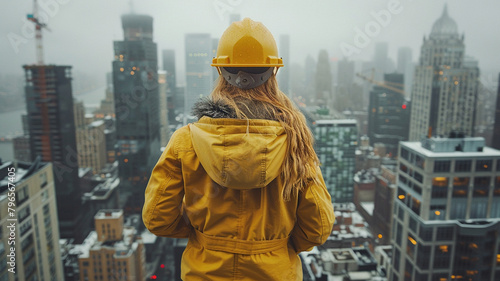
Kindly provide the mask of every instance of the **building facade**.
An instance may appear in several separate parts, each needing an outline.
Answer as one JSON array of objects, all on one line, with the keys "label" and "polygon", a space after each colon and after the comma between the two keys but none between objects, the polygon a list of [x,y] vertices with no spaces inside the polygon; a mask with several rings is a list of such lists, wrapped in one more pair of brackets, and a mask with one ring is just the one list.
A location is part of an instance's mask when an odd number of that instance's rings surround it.
[{"label": "building facade", "polygon": [[[392,156],[396,156],[398,149],[398,142],[408,140],[410,117],[410,102],[405,99],[404,95],[399,92],[376,85],[370,93],[369,103],[368,134],[372,147],[376,143],[380,143],[384,144],[386,148],[386,152]],[[404,78],[403,74],[394,74],[385,74],[384,80],[392,85],[400,85],[394,87],[403,91],[404,83]]]},{"label": "building facade", "polygon": [[73,111],[73,101],[71,81],[72,79],[71,66],[41,65],[24,65],[26,83],[25,90],[26,96],[27,116],[29,131],[32,162],[40,155],[42,162],[52,162],[56,192],[60,231],[61,238],[82,238],[80,234],[87,235],[78,225],[80,221],[81,209],[74,206],[80,206],[80,194],[78,190],[78,166],[75,125]]},{"label": "building facade", "polygon": [[346,120],[339,119],[335,120],[317,120],[312,130],[315,138],[315,149],[321,164],[321,170],[328,190],[334,203],[353,202],[354,191],[353,193],[354,182],[353,179],[355,171],[355,152],[357,145],[357,124],[355,120]]},{"label": "building facade", "polygon": [[479,70],[476,62],[465,59],[465,51],[464,36],[459,35],[456,22],[449,17],[446,5],[442,15],[435,23],[428,38],[424,37],[424,41],[421,50],[419,65],[415,69],[414,82],[412,92],[412,108],[409,140],[416,141],[430,134],[434,136],[447,136],[452,132],[457,132],[469,136],[474,136],[474,130],[477,98]]},{"label": "building facade", "polygon": [[213,47],[212,40],[210,34],[201,33],[201,34],[185,34],[186,72],[186,83],[184,109],[185,114],[190,115],[193,105],[201,98],[208,96],[211,92],[213,84],[213,70],[211,66],[211,58]]},{"label": "building facade", "polygon": [[[64,280],[63,270],[59,246],[59,231],[56,201],[56,191],[51,163],[42,163],[39,158],[31,164],[24,164],[18,163],[16,167],[10,162],[0,164],[0,227],[0,280],[5,281],[23,280],[27,281],[42,280]],[[14,248],[15,260],[15,274],[9,272],[12,253],[10,248]],[[12,224],[10,212],[13,208],[17,219],[14,223],[13,234],[8,226]],[[9,205],[12,191],[15,193],[15,208]],[[9,179],[9,172],[15,173],[16,180],[12,182]],[[15,192],[8,189],[13,186],[9,183],[15,183]],[[8,239],[13,236],[14,240]],[[12,240],[16,244],[10,243]]]},{"label": "building facade", "polygon": [[401,142],[398,164],[398,176],[396,197],[394,207],[392,242],[394,248],[392,280],[500,280],[500,268],[498,262],[500,255],[500,238],[497,234],[500,229],[500,151],[487,147],[483,138],[431,138],[416,142]]},{"label": "building facade", "polygon": [[122,194],[126,196],[132,194],[142,194],[146,185],[152,169],[161,154],[160,147],[160,123],[157,66],[157,46],[153,39],[153,18],[147,15],[128,14],[121,17],[124,34],[124,40],[114,42],[113,81],[114,97],[116,120],[115,126],[116,130],[116,158],[119,162],[119,175],[121,180]]},{"label": "building facade", "polygon": [[91,231],[84,244],[79,245],[78,249],[81,253],[78,259],[80,274],[80,280],[101,280],[105,281],[120,280],[145,280],[145,249],[141,238],[137,233],[135,228],[124,226],[123,210],[113,209],[105,209],[98,212],[95,216],[95,231]]}]

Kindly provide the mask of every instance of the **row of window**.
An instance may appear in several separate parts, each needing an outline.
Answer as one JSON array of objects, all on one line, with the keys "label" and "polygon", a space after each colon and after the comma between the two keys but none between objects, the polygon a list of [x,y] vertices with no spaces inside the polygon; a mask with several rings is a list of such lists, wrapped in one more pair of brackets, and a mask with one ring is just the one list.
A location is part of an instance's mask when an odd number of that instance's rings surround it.
[{"label": "row of window", "polygon": [[[493,159],[483,159],[481,160],[475,160],[475,167],[474,172],[488,172],[492,171],[493,165]],[[455,163],[454,172],[472,172],[473,161],[471,160],[456,160]],[[436,160],[434,163],[434,173],[445,172],[451,172],[451,160]],[[500,172],[500,158],[497,162],[497,166],[496,170]]]}]

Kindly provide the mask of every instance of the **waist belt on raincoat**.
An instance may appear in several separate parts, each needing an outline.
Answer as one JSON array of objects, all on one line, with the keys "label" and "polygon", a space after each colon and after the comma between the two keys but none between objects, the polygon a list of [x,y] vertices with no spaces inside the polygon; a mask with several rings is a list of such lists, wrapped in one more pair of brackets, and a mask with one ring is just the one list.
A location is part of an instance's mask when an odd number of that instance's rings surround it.
[{"label": "waist belt on raincoat", "polygon": [[277,239],[257,241],[252,241],[228,238],[209,236],[195,229],[196,238],[201,245],[205,248],[211,250],[220,251],[238,254],[245,254],[245,255],[266,253],[269,252],[287,247],[288,237]]}]

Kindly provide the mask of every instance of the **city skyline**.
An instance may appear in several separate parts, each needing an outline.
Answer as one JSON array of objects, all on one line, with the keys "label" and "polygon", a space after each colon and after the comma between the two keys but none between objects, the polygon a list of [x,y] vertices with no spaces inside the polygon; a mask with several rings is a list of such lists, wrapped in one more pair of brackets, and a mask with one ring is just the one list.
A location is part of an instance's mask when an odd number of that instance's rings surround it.
[{"label": "city skyline", "polygon": [[[264,23],[277,37],[281,34],[290,34],[290,61],[286,65],[298,62],[302,63],[307,55],[316,56],[320,49],[326,49],[332,59],[342,59],[346,52],[347,45],[357,48],[359,53],[348,57],[355,60],[370,60],[374,51],[375,43],[387,41],[389,45],[389,57],[396,61],[398,47],[409,46],[414,54],[418,54],[422,43],[422,37],[428,35],[433,23],[439,16],[446,2],[420,3],[408,1],[374,1],[359,3],[349,3],[341,2],[309,4],[298,0],[292,4],[284,1],[275,1],[266,4],[266,9],[255,7],[244,1],[230,1],[231,5],[222,0],[213,1],[195,1],[188,3],[171,3],[163,9],[165,4],[153,1],[134,5],[134,13],[150,15],[154,18],[154,29],[159,53],[163,49],[174,49],[178,55],[176,56],[177,72],[184,73],[184,35],[188,33],[208,33],[217,38],[227,26],[230,14],[238,13],[242,18],[247,16]],[[84,4],[78,1],[63,1],[67,4],[54,4],[48,18],[48,24],[52,31],[44,33],[45,58],[47,63],[73,65],[75,71],[89,73],[103,80],[104,74],[112,70],[108,60],[114,56],[109,47],[109,40],[119,40],[123,36],[119,21],[120,16],[130,12],[130,7],[125,3],[116,1],[103,3],[88,1]],[[495,36],[485,36],[484,31],[498,24],[494,6],[500,7],[500,3],[488,0],[488,5],[480,6],[462,1],[448,2],[449,12],[458,23],[460,35],[466,33],[467,54],[479,61],[479,66],[487,76],[491,72],[498,72],[500,57],[493,56],[495,49],[500,43]],[[0,34],[5,35],[0,47],[3,51],[0,57],[4,63],[0,73],[20,73],[16,66],[35,62],[34,39],[30,39],[31,23],[24,21],[25,15],[32,11],[32,3],[28,1],[21,5],[11,6],[4,10],[10,12],[1,17],[13,24],[0,27]],[[367,39],[367,44],[360,45],[355,42],[358,29],[362,31],[374,23],[378,26]],[[319,26],[322,33],[325,27],[330,27],[327,35],[314,32]],[[95,20],[87,20],[88,15],[81,10],[93,12]],[[283,12],[277,21],[273,8]],[[184,75],[177,75],[178,82],[184,83]],[[391,14],[388,10],[389,4],[397,7]],[[491,82],[497,79],[495,75],[485,79]],[[482,19],[471,22],[470,17]],[[87,52],[92,49],[92,56]],[[388,13],[390,18],[383,17]],[[377,24],[377,16],[381,24]]]}]

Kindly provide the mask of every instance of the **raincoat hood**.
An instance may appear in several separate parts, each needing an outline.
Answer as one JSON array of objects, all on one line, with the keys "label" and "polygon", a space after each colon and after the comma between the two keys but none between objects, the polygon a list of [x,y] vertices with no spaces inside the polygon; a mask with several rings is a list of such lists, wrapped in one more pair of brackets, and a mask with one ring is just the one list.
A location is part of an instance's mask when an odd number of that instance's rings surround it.
[{"label": "raincoat hood", "polygon": [[205,116],[197,122],[190,125],[190,134],[194,150],[201,164],[210,178],[218,184],[224,187],[241,190],[260,188],[265,187],[280,174],[282,165],[286,154],[286,135],[282,126],[277,121],[252,119],[248,120],[225,118],[219,118],[215,119]]}]

